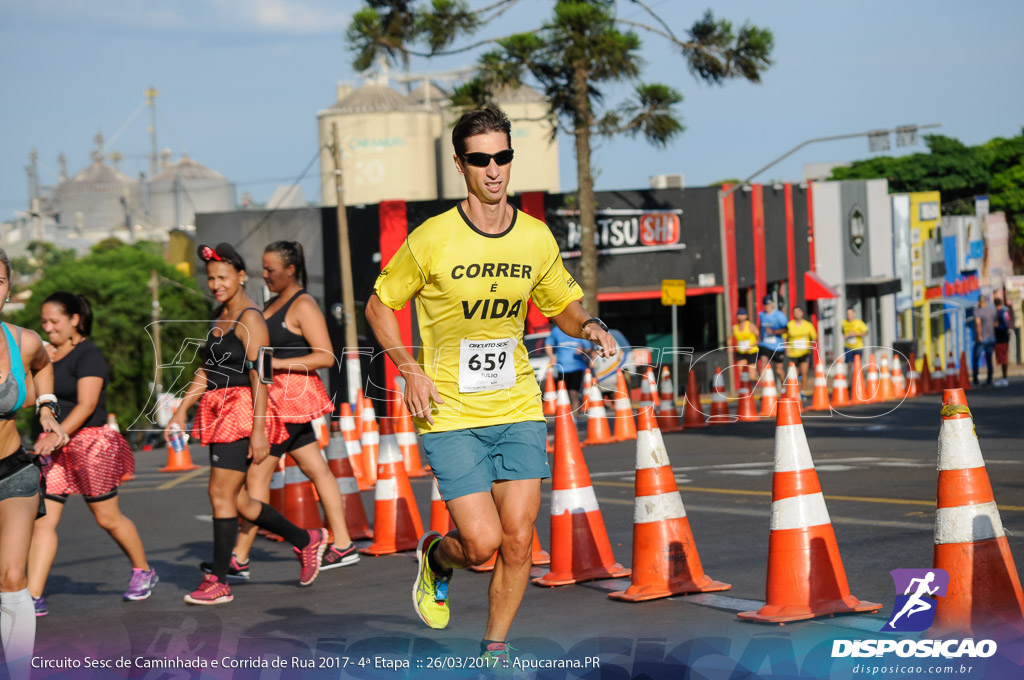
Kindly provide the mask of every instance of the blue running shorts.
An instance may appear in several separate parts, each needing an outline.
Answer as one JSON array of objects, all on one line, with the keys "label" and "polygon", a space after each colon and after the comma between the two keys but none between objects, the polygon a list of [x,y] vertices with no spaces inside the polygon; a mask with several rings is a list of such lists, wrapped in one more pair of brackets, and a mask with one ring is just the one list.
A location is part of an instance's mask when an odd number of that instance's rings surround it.
[{"label": "blue running shorts", "polygon": [[436,478],[441,496],[446,501],[477,492],[490,492],[493,482],[501,480],[544,479],[551,475],[546,448],[547,425],[539,420],[515,423],[424,434],[421,439],[424,452]]}]

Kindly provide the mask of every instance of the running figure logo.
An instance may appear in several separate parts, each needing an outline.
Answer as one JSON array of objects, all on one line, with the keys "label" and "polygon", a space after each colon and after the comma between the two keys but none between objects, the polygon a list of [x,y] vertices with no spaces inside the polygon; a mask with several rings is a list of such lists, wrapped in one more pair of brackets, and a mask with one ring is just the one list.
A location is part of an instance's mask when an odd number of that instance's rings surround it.
[{"label": "running figure logo", "polygon": [[896,596],[892,617],[880,631],[887,632],[897,631],[902,632],[923,631],[931,625],[934,619],[937,602],[933,596],[945,596],[949,581],[948,573],[942,569],[897,569],[890,572],[894,582],[897,593],[904,593]]}]

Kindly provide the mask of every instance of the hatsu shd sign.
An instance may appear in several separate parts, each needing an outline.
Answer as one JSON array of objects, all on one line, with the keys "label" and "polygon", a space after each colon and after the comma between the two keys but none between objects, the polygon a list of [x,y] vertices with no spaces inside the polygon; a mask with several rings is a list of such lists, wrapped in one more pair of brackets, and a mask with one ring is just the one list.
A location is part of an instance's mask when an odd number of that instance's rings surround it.
[{"label": "hatsu shd sign", "polygon": [[[682,250],[687,247],[681,240],[681,209],[654,210],[628,209],[605,209],[597,211],[595,239],[599,254],[621,254],[646,252],[654,250]],[[579,210],[559,209],[556,214],[564,224],[565,249],[562,253],[563,258],[579,257],[582,240],[582,232],[579,222]]]}]

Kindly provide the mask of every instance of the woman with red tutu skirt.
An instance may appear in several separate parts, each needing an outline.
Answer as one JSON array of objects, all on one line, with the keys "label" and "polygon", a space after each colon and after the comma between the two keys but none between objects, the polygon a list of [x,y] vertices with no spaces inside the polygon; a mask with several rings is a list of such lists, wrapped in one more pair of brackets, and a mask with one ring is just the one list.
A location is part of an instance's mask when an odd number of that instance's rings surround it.
[{"label": "woman with red tutu skirt", "polygon": [[262,314],[245,292],[246,271],[245,262],[229,243],[221,243],[215,248],[199,246],[199,255],[206,265],[208,287],[219,304],[206,341],[206,361],[197,371],[179,407],[164,432],[168,441],[185,429],[187,410],[199,401],[191,434],[210,449],[209,493],[213,509],[214,541],[213,560],[199,587],[183,599],[189,604],[212,605],[230,602],[233,598],[227,580],[232,548],[237,537],[239,515],[260,527],[279,535],[295,546],[301,566],[300,585],[309,586],[318,575],[328,533],[322,529],[306,531],[296,526],[269,505],[249,497],[243,488],[248,467],[268,458],[271,443],[285,442],[288,434],[283,424],[267,416],[267,386],[260,381],[258,366],[263,348],[268,347],[267,327]]},{"label": "woman with red tutu skirt", "polygon": [[[58,422],[59,410],[53,390],[53,368],[42,341],[34,331],[0,322],[0,462],[0,599],[0,632],[7,674],[11,680],[28,680],[35,660],[34,653],[36,622],[26,574],[34,522],[45,510],[41,494],[40,459],[68,442],[68,438]],[[40,437],[31,452],[24,448],[15,420],[19,408],[34,403],[37,415],[45,435]],[[4,250],[0,248],[0,312],[10,299],[11,281],[10,262]]]},{"label": "woman with red tutu skirt", "polygon": [[37,617],[48,612],[43,591],[58,548],[57,528],[69,495],[82,495],[98,525],[110,535],[129,559],[132,569],[129,587],[122,598],[133,601],[147,599],[158,581],[157,573],[148,562],[141,538],[135,524],[120,510],[117,493],[122,478],[134,472],[134,455],[123,435],[107,426],[106,386],[109,378],[108,367],[101,350],[90,339],[93,317],[90,305],[84,296],[58,290],[47,298],[41,307],[42,326],[54,348],[54,390],[60,410],[62,427],[70,437],[69,443],[55,452],[43,468],[46,484],[45,496],[46,514],[36,521],[28,565],[29,587],[34,599]]},{"label": "woman with red tutu skirt", "polygon": [[[281,422],[287,431],[287,440],[271,446],[270,457],[260,464],[250,466],[247,475],[247,487],[250,497],[265,501],[269,499],[270,482],[281,456],[289,454],[316,489],[328,523],[334,534],[334,543],[324,552],[320,570],[327,570],[358,563],[359,554],[348,533],[344,513],[344,504],[335,477],[321,453],[311,421],[334,411],[334,405],[316,371],[334,364],[335,360],[325,318],[313,297],[305,291],[308,282],[302,245],[294,241],[277,241],[267,246],[263,258],[263,278],[271,293],[277,294],[263,309],[273,350],[273,383],[269,389],[270,408],[273,418]],[[229,578],[244,580],[249,579],[249,553],[256,534],[256,526],[243,522],[228,574]]]}]

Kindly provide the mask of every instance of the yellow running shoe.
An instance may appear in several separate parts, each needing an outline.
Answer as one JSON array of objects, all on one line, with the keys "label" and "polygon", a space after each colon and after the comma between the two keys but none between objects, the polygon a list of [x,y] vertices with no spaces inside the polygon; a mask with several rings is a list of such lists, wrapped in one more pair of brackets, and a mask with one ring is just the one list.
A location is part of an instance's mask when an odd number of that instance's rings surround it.
[{"label": "yellow running shoe", "polygon": [[451,576],[439,576],[430,568],[427,553],[431,546],[443,537],[437,532],[429,531],[420,538],[417,548],[418,573],[412,589],[413,603],[419,618],[430,627],[436,629],[443,629],[448,625],[450,614],[448,603],[448,584]]}]

